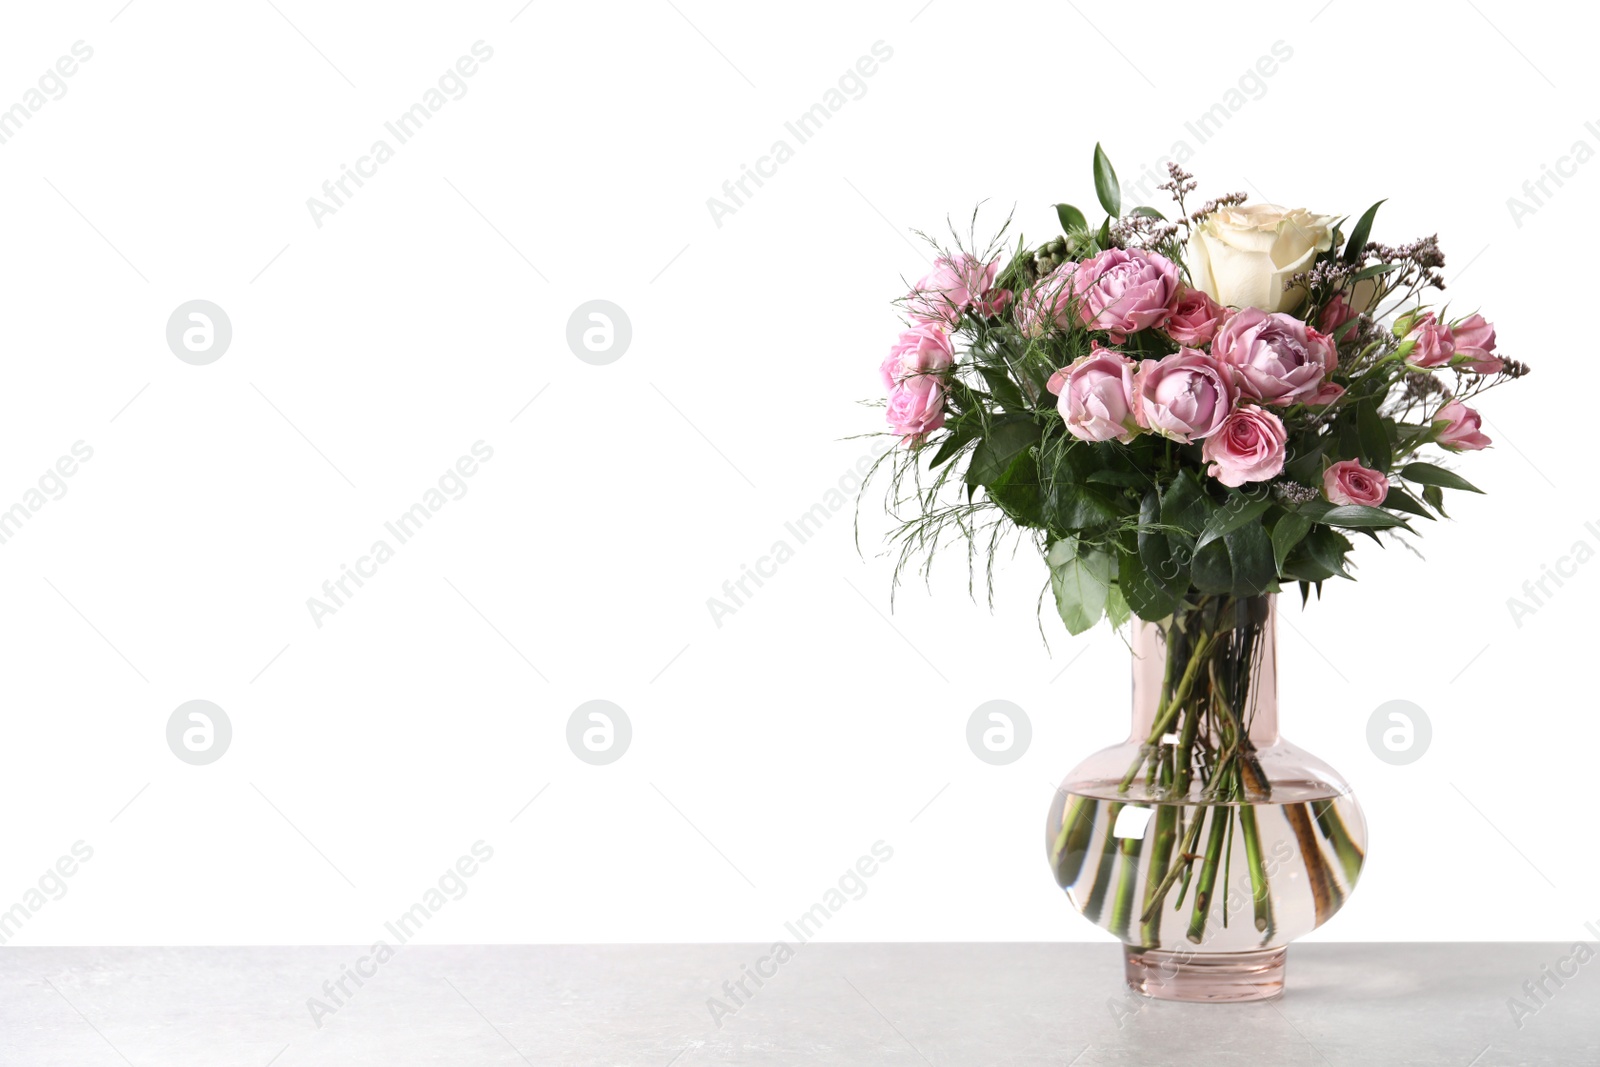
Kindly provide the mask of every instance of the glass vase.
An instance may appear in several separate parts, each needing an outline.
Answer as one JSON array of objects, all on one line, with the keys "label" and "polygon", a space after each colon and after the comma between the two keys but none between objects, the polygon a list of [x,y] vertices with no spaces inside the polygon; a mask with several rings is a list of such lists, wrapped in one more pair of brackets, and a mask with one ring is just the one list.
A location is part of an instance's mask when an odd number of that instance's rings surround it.
[{"label": "glass vase", "polygon": [[1133,726],[1129,740],[1092,755],[1069,774],[1057,792],[1047,822],[1046,849],[1052,872],[1076,909],[1124,942],[1127,983],[1145,996],[1184,1001],[1242,1001],[1272,998],[1283,992],[1287,943],[1325,923],[1344,903],[1359,877],[1367,843],[1364,817],[1348,785],[1328,765],[1279,736],[1276,673],[1275,595],[1245,598],[1199,597],[1160,623],[1133,621]]}]

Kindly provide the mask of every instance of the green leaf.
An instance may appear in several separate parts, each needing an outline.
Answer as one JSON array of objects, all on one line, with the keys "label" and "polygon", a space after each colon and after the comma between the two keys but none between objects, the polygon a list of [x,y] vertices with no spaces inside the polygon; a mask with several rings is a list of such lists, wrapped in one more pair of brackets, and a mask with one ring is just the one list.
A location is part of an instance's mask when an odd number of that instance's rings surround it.
[{"label": "green leaf", "polygon": [[1194,585],[1200,592],[1236,596],[1252,596],[1262,594],[1272,585],[1277,573],[1271,541],[1260,523],[1241,526],[1195,553],[1192,572]]},{"label": "green leaf", "polygon": [[1345,567],[1344,558],[1353,548],[1350,541],[1335,531],[1325,528],[1320,528],[1313,531],[1303,543],[1310,557],[1328,571],[1324,577],[1339,575],[1347,578],[1351,577]]},{"label": "green leaf", "polygon": [[1392,465],[1392,445],[1389,432],[1374,400],[1368,399],[1360,402],[1356,408],[1358,438],[1362,453],[1370,464],[1379,472],[1387,472]]},{"label": "green leaf", "polygon": [[1130,613],[1130,606],[1121,589],[1120,584],[1113,582],[1108,591],[1106,606],[1106,613],[1113,629],[1119,628],[1128,620]]},{"label": "green leaf", "polygon": [[1321,515],[1316,521],[1329,525],[1355,529],[1376,529],[1406,526],[1405,520],[1380,508],[1361,505],[1334,506]]},{"label": "green leaf", "polygon": [[1174,479],[1162,494],[1160,502],[1160,521],[1165,525],[1177,527],[1192,536],[1197,536],[1210,517],[1213,506],[1205,494],[1193,470],[1184,469]]},{"label": "green leaf", "polygon": [[1378,209],[1385,200],[1380,200],[1369,208],[1360,218],[1348,238],[1342,258],[1345,263],[1358,263],[1368,240],[1373,222]]},{"label": "green leaf", "polygon": [[1279,518],[1272,531],[1271,537],[1276,568],[1281,571],[1292,550],[1296,547],[1312,528],[1314,522],[1307,516],[1299,512],[1289,511]]},{"label": "green leaf", "polygon": [[1098,199],[1104,210],[1113,218],[1120,217],[1120,186],[1114,170],[1101,146],[1097,143],[1095,148],[1093,164],[1095,186]]},{"label": "green leaf", "polygon": [[1002,419],[990,425],[972,454],[965,479],[969,486],[989,486],[1004,476],[1018,455],[1037,443],[1041,435],[1039,427],[1029,417],[1016,416]]},{"label": "green leaf", "polygon": [[1111,581],[1111,557],[1104,549],[1090,549],[1081,553],[1076,538],[1057,541],[1050,547],[1047,558],[1058,611],[1069,632],[1074,635],[1081,634],[1094,626],[1104,614]]},{"label": "green leaf", "polygon": [[1062,203],[1054,205],[1061,225],[1064,232],[1069,233],[1076,231],[1086,232],[1088,228],[1087,220],[1081,211],[1072,205]]},{"label": "green leaf", "polygon": [[1264,496],[1259,499],[1253,499],[1237,492],[1229,494],[1227,501],[1213,512],[1202,529],[1196,544],[1197,551],[1229,533],[1257,519],[1272,506],[1271,497]]},{"label": "green leaf", "polygon": [[1427,518],[1433,519],[1433,515],[1418,501],[1403,489],[1391,485],[1388,491],[1382,506],[1387,509],[1405,512]]},{"label": "green leaf", "polygon": [[1399,471],[1400,477],[1427,486],[1436,486],[1480,493],[1484,492],[1453,472],[1435,465],[1423,462],[1409,463]]},{"label": "green leaf", "polygon": [[1111,248],[1110,227],[1110,218],[1108,217],[1103,223],[1096,238],[1097,245],[1100,250],[1105,250]]},{"label": "green leaf", "polygon": [[1146,206],[1139,206],[1132,209],[1129,214],[1135,216],[1140,216],[1165,221],[1165,216],[1158,210],[1152,207]]},{"label": "green leaf", "polygon": [[[1173,583],[1162,578],[1160,571],[1147,565],[1143,554],[1124,553],[1120,556],[1117,585],[1132,611],[1146,621],[1156,621],[1171,615],[1182,597],[1172,587]],[[1176,564],[1168,560],[1164,565],[1170,569],[1182,571],[1182,587],[1188,587],[1188,571],[1177,568]],[[1149,537],[1150,542],[1159,544],[1161,552],[1166,551],[1166,539],[1158,533]],[[1146,535],[1141,533],[1139,538],[1142,545],[1146,540]]]},{"label": "green leaf", "polygon": [[1433,485],[1425,485],[1423,492],[1423,498],[1426,503],[1431,506],[1443,516],[1448,517],[1443,507],[1443,493],[1440,487]]},{"label": "green leaf", "polygon": [[1041,493],[1038,461],[1032,451],[1023,451],[1016,456],[1006,472],[992,483],[985,486],[986,492],[1014,523],[1029,528],[1045,525],[1041,507]]},{"label": "green leaf", "polygon": [[1020,389],[1007,373],[999,368],[980,365],[978,369],[988,388],[991,396],[1002,409],[1014,412],[1029,410],[1030,408]]}]

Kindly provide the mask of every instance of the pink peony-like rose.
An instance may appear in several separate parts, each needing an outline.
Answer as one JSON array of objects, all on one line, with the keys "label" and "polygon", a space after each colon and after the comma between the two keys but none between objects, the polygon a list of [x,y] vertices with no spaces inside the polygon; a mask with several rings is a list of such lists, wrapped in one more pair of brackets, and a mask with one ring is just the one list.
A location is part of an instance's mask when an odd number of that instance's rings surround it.
[{"label": "pink peony-like rose", "polygon": [[1164,324],[1170,316],[1181,284],[1179,268],[1164,256],[1136,248],[1111,248],[1083,261],[1073,275],[1072,292],[1077,302],[1081,323],[1089,329],[1108,330],[1114,343],[1121,343],[1127,334]]},{"label": "pink peony-like rose", "polygon": [[1080,264],[1069,261],[1061,264],[1018,296],[1014,306],[1018,327],[1026,337],[1036,338],[1042,336],[1054,327],[1065,328],[1071,325],[1072,292],[1071,279]]},{"label": "pink peony-like rose", "polygon": [[937,323],[926,322],[916,324],[903,331],[880,366],[880,371],[886,391],[891,391],[897,382],[909,376],[932,374],[948,369],[954,362],[953,344],[943,328]]},{"label": "pink peony-like rose", "polygon": [[933,270],[918,281],[907,302],[907,310],[915,322],[938,322],[951,327],[956,325],[962,314],[990,290],[1000,261],[985,264],[969,254],[961,253],[953,258],[941,257],[935,261]]},{"label": "pink peony-like rose", "polygon": [[1327,404],[1343,394],[1343,388],[1327,380],[1337,364],[1336,348],[1331,338],[1289,314],[1266,312],[1256,308],[1246,308],[1230,316],[1218,331],[1212,346],[1213,354],[1235,372],[1243,394],[1270,404]]},{"label": "pink peony-like rose", "polygon": [[1408,364],[1417,368],[1431,368],[1448,365],[1455,354],[1455,340],[1450,326],[1439,323],[1433,312],[1426,312],[1412,321],[1406,340],[1414,344],[1406,359]]},{"label": "pink peony-like rose", "polygon": [[1327,468],[1323,477],[1323,487],[1326,498],[1335,505],[1357,505],[1380,506],[1388,493],[1388,479],[1381,473],[1364,467],[1355,460],[1345,460],[1334,463]]},{"label": "pink peony-like rose", "polygon": [[1202,290],[1184,287],[1164,328],[1169,337],[1181,346],[1200,347],[1210,344],[1226,316],[1226,310]]},{"label": "pink peony-like rose", "polygon": [[1476,313],[1453,324],[1450,329],[1454,342],[1454,356],[1459,361],[1465,356],[1467,361],[1458,364],[1461,369],[1481,374],[1491,374],[1499,372],[1503,366],[1503,361],[1493,354],[1496,344],[1496,335],[1494,326]]},{"label": "pink peony-like rose", "polygon": [[1242,405],[1230,414],[1216,433],[1204,440],[1201,458],[1209,463],[1208,474],[1226,486],[1237,487],[1246,483],[1266,481],[1278,475],[1284,467],[1287,435],[1283,422],[1273,413],[1255,405]]},{"label": "pink peony-like rose", "polygon": [[1139,426],[1183,443],[1205,438],[1216,432],[1228,415],[1238,397],[1238,392],[1227,369],[1206,353],[1190,348],[1185,348],[1160,360],[1142,360],[1135,374],[1135,415]]},{"label": "pink peony-like rose", "polygon": [[1058,408],[1070,433],[1081,440],[1100,441],[1115,439],[1127,443],[1140,431],[1134,415],[1133,361],[1119,353],[1095,346],[1090,353],[1052,375],[1046,388],[1058,397]]},{"label": "pink peony-like rose", "polygon": [[1442,447],[1454,451],[1475,451],[1489,446],[1492,442],[1490,438],[1481,432],[1481,416],[1472,408],[1456,400],[1451,400],[1440,408],[1431,419],[1432,423],[1447,422],[1447,426],[1442,430],[1437,440]]},{"label": "pink peony-like rose", "polygon": [[931,375],[918,375],[896,382],[890,390],[887,412],[887,422],[893,430],[908,442],[913,442],[929,432],[943,426],[945,389],[942,379]]}]

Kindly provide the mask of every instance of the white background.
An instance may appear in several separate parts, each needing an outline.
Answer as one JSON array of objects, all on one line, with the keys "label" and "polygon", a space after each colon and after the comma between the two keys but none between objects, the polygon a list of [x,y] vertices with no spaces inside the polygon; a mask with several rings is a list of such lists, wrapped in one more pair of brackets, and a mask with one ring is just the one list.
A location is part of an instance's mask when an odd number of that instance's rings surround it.
[{"label": "white background", "polygon": [[[1033,613],[1044,566],[1025,552],[1002,571],[994,609],[967,599],[961,558],[890,604],[879,493],[864,497],[861,558],[845,511],[804,546],[784,531],[867,451],[878,362],[898,327],[890,302],[927,264],[910,230],[936,231],[987,199],[986,225],[1010,211],[1035,240],[1055,233],[1052,202],[1091,207],[1090,152],[1099,139],[1127,180],[1185,140],[1203,187],[1346,215],[1388,196],[1373,237],[1396,243],[1438,231],[1460,313],[1482,306],[1535,376],[1484,400],[1495,448],[1460,466],[1489,496],[1452,498],[1455,521],[1428,527],[1424,561],[1398,548],[1360,547],[1360,584],[1335,583],[1307,613],[1286,602],[1281,640],[1284,731],[1347,775],[1367,809],[1373,844],[1360,891],[1321,936],[1342,939],[1560,939],[1600,916],[1592,824],[1596,563],[1516,626],[1506,601],[1580,540],[1600,548],[1592,475],[1591,280],[1598,163],[1587,164],[1519,227],[1505,202],[1582,139],[1599,148],[1591,33],[1570,5],[1329,3],[1115,5],[992,3],[747,5],[710,0],[343,5],[104,0],[76,5],[9,5],[0,39],[0,106],[10,106],[79,39],[95,54],[0,151],[5,220],[0,285],[0,508],[16,502],[79,439],[95,454],[0,552],[4,681],[0,909],[12,905],[78,839],[95,853],[11,943],[369,943],[480,838],[495,854],[424,934],[438,942],[772,940],[880,838],[895,855],[826,930],[831,939],[1096,939],[1048,876],[1040,832],[1055,781],[1127,728],[1127,652],[1105,629],[1076,641]],[[495,454],[422,532],[319,629],[305,606],[479,439]],[[305,206],[480,39],[495,53],[430,123],[319,229]],[[1008,767],[981,764],[964,742],[968,714],[989,699],[1014,700],[1032,717],[1033,747]],[[1433,720],[1433,747],[1417,764],[1394,768],[1367,749],[1367,717],[1389,699],[1414,700]],[[163,333],[173,308],[200,297],[226,309],[235,335],[223,359],[197,368],[174,358]],[[632,318],[632,346],[608,367],[581,363],[564,341],[568,315],[591,298],[615,301]],[[634,741],[612,766],[580,763],[564,740],[568,715],[596,697],[626,708]],[[191,698],[219,703],[235,733],[222,760],[193,768],[166,748],[167,717]],[[894,53],[812,141],[798,147],[782,125],[811,107],[879,40]],[[1186,129],[1281,40],[1294,53],[1207,143]],[[796,155],[719,228],[705,202],[781,137]],[[782,538],[796,555],[718,628],[706,601]]]}]

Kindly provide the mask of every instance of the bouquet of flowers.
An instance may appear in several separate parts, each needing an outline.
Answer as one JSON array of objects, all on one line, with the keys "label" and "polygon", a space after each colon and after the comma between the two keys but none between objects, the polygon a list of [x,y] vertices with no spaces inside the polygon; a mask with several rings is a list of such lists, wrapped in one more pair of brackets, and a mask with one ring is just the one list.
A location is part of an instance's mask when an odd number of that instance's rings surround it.
[{"label": "bouquet of flowers", "polygon": [[[886,454],[899,569],[956,538],[990,560],[1011,532],[1033,539],[1047,564],[1056,609],[1071,634],[1134,616],[1161,627],[1164,664],[1150,732],[1101,800],[1238,804],[1267,800],[1271,790],[1252,741],[1250,714],[1268,595],[1296,585],[1305,599],[1332,577],[1349,577],[1352,537],[1404,537],[1445,511],[1445,492],[1480,490],[1426,453],[1467,453],[1490,445],[1473,404],[1481,392],[1528,373],[1525,365],[1498,353],[1494,326],[1478,313],[1456,314],[1423,298],[1442,289],[1443,255],[1434,236],[1394,246],[1369,239],[1381,200],[1354,221],[1223,196],[1190,209],[1194,178],[1176,164],[1168,166],[1172,207],[1124,206],[1114,169],[1097,145],[1093,183],[1107,218],[1096,228],[1071,204],[1055,205],[1062,232],[1035,247],[1000,236],[986,251],[946,250],[901,304],[909,321],[881,366],[889,427],[905,445]],[[1135,944],[1130,920],[1140,916],[1146,944],[1162,943],[1149,925],[1166,893],[1199,863],[1201,884],[1233,840],[1217,819],[1203,848],[1198,838],[1203,818],[1155,833],[1166,860],[1146,858],[1144,904],[1134,905],[1132,882],[1118,888],[1117,932]],[[1318,919],[1337,896],[1340,867],[1353,879],[1360,847],[1319,812],[1330,855],[1318,898]],[[1266,866],[1253,821],[1244,831],[1259,932],[1272,937]],[[1069,808],[1051,858],[1064,887],[1077,877],[1085,846]],[[1316,845],[1310,826],[1290,815],[1301,853]],[[1207,910],[1199,897],[1188,940],[1203,939]]]}]

